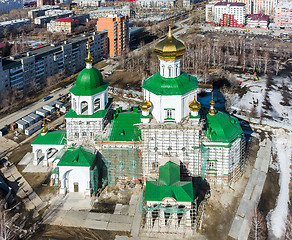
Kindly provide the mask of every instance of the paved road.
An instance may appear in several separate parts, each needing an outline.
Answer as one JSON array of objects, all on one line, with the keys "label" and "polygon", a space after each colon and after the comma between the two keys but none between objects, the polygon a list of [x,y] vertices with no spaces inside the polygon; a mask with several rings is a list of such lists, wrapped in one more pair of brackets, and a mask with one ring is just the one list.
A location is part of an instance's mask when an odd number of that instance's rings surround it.
[{"label": "paved road", "polygon": [[31,113],[51,102],[58,99],[60,93],[61,94],[63,95],[68,93],[69,89],[69,87],[67,87],[59,90],[49,95],[54,97],[44,103],[42,100],[40,100],[25,107],[1,119],[0,120],[0,128],[1,130],[4,126],[14,122]]}]

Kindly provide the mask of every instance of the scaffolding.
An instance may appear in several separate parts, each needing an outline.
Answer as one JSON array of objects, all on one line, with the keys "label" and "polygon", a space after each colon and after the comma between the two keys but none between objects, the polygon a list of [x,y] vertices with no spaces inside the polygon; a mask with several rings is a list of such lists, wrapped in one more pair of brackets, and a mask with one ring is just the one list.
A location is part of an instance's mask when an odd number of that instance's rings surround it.
[{"label": "scaffolding", "polygon": [[196,199],[195,202],[187,204],[183,203],[173,205],[160,203],[152,206],[143,205],[143,211],[142,216],[143,220],[142,225],[144,232],[149,233],[171,233],[175,234],[179,233],[184,234],[188,233],[190,234],[195,233],[196,229],[197,207]]},{"label": "scaffolding", "polygon": [[103,148],[101,151],[102,155],[102,159],[104,163],[104,172],[106,176],[106,180],[108,185],[114,185],[118,179],[130,180],[134,180],[141,177],[141,153],[139,153],[140,150],[136,148],[114,147],[109,148]]}]

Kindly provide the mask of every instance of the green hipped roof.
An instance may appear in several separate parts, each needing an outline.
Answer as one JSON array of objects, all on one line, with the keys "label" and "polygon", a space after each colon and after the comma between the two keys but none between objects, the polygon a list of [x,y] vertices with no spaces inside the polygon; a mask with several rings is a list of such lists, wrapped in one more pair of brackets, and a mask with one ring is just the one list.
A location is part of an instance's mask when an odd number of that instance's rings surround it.
[{"label": "green hipped roof", "polygon": [[45,135],[41,135],[41,133],[35,138],[31,144],[31,145],[35,145],[39,144],[44,145],[62,145],[66,144],[66,132],[61,130],[59,131],[48,131]]},{"label": "green hipped roof", "polygon": [[90,68],[88,69],[86,68],[81,71],[76,80],[76,84],[70,89],[70,92],[76,96],[90,96],[103,91],[108,87],[109,83],[103,81],[103,78],[99,70],[95,68]]},{"label": "green hipped roof", "polygon": [[122,112],[124,113],[119,113],[116,117],[112,122],[111,130],[109,138],[110,141],[140,141],[141,134],[141,130],[138,129],[138,124],[141,123],[141,115],[140,113],[132,112]]},{"label": "green hipped roof", "polygon": [[242,129],[239,123],[238,119],[227,114],[222,112],[218,112],[214,115],[207,114],[206,129],[206,135],[209,139],[210,141],[215,142],[220,142],[229,143],[233,141],[236,138],[243,133]]},{"label": "green hipped roof", "polygon": [[146,79],[143,83],[143,88],[157,95],[182,95],[194,90],[194,89],[198,88],[198,85],[197,78],[190,75],[186,73],[182,72],[181,75],[175,78],[166,78],[161,76],[159,71],[153,75]]},{"label": "green hipped roof", "polygon": [[105,109],[104,110],[100,110],[96,112],[92,115],[77,115],[77,114],[72,108],[68,111],[64,117],[65,118],[104,118],[104,117],[108,111],[111,106],[113,100],[114,99],[110,98],[109,97],[108,102]]},{"label": "green hipped roof", "polygon": [[96,156],[96,153],[94,149],[87,148],[81,145],[80,145],[76,148],[68,148],[61,158],[57,166],[82,166],[91,167],[92,163],[93,163]]},{"label": "green hipped roof", "polygon": [[194,202],[194,195],[192,182],[186,181],[180,181],[180,166],[170,161],[164,165],[159,168],[159,181],[146,181],[146,187],[145,192],[144,201],[162,201],[165,197],[170,197],[180,202]]}]

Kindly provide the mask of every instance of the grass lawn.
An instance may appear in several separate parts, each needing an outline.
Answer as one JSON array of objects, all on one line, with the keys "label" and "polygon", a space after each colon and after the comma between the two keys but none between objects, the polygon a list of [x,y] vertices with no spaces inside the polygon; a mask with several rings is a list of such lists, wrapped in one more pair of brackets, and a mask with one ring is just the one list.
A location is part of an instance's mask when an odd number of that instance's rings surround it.
[{"label": "grass lawn", "polygon": [[103,68],[109,64],[105,62],[107,61],[106,60],[102,60],[104,61],[101,61],[95,64],[94,65],[95,68],[99,69]]}]

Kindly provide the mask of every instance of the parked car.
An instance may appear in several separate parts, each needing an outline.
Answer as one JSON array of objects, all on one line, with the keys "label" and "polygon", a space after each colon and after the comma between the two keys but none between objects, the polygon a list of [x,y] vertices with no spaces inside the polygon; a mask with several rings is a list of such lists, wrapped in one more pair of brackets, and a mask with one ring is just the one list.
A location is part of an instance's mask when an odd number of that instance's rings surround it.
[{"label": "parked car", "polygon": [[52,96],[47,96],[43,98],[42,101],[44,102],[54,97]]}]

